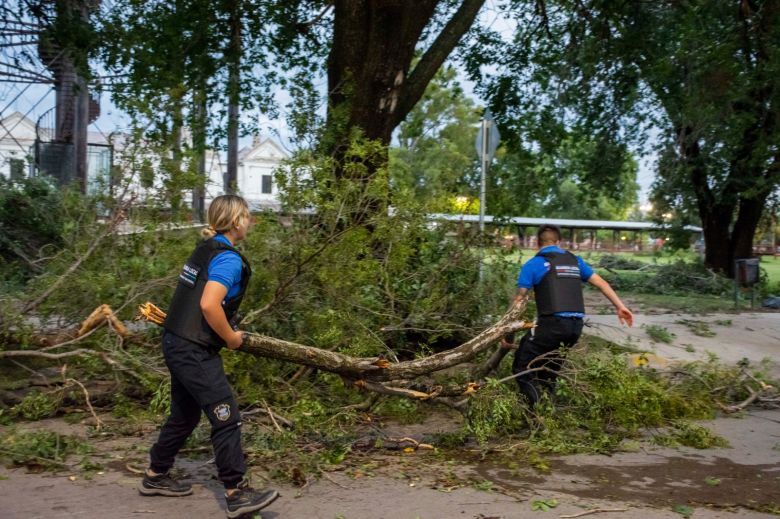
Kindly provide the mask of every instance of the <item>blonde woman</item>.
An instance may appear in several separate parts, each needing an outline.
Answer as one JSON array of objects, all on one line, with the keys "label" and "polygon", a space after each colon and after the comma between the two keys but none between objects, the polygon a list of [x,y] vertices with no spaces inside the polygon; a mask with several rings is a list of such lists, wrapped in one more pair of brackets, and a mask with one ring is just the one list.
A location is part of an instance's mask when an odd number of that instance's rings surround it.
[{"label": "blonde woman", "polygon": [[234,518],[265,508],[279,496],[276,490],[257,491],[249,487],[244,477],[246,470],[240,435],[241,419],[238,408],[225,374],[219,351],[223,346],[234,351],[242,345],[242,334],[231,325],[248,285],[251,272],[249,261],[233,246],[245,238],[250,224],[250,211],[245,199],[235,195],[224,195],[213,199],[208,211],[208,228],[203,231],[205,240],[198,244],[183,268],[164,324],[163,349],[166,364],[171,374],[171,412],[150,452],[151,463],[139,488],[141,495],[184,496],[192,493],[191,484],[173,479],[169,474],[176,455],[200,420],[201,411],[206,414],[211,424],[211,437],[219,478],[224,484],[228,518]]}]

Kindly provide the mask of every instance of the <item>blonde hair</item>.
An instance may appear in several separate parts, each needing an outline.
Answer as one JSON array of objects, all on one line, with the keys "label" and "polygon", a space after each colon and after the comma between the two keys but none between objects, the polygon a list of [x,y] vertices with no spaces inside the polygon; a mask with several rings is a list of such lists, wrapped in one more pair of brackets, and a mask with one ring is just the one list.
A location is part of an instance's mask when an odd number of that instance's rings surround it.
[{"label": "blonde hair", "polygon": [[207,215],[208,227],[204,228],[201,233],[204,238],[210,238],[219,233],[224,233],[228,231],[242,219],[250,217],[250,210],[248,204],[245,199],[237,195],[222,195],[215,198],[210,204]]}]

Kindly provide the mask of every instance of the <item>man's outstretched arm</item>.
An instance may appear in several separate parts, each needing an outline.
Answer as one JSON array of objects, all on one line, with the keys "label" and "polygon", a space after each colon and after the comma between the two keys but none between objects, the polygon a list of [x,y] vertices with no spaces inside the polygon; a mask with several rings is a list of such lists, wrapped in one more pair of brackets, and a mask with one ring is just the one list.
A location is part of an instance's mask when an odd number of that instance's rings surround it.
[{"label": "man's outstretched arm", "polygon": [[606,280],[605,280],[599,275],[594,273],[588,280],[589,283],[598,288],[613,305],[617,312],[618,317],[621,323],[628,325],[630,328],[633,324],[633,314],[623,303],[619,297]]}]

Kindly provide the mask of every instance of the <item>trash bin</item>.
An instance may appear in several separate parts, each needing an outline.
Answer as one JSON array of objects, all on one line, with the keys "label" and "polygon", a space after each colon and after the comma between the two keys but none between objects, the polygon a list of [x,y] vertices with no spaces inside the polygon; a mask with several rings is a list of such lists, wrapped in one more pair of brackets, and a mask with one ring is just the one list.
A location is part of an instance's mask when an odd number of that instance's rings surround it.
[{"label": "trash bin", "polygon": [[759,258],[744,258],[735,260],[735,281],[745,287],[750,287],[759,282]]}]

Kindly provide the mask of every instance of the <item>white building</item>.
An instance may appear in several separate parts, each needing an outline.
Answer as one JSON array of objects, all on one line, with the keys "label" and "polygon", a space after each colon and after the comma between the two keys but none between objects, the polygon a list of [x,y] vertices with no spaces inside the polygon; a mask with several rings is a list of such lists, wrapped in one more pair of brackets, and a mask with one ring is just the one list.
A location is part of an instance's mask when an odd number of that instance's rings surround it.
[{"label": "white building", "polygon": [[30,176],[33,148],[36,137],[35,130],[35,124],[19,112],[15,112],[0,121],[0,168],[0,176],[8,178],[20,178]]},{"label": "white building", "polygon": [[[237,178],[238,190],[249,202],[253,209],[280,209],[277,187],[272,173],[282,160],[289,158],[289,154],[276,142],[270,138],[254,137],[251,145],[239,150]],[[100,179],[108,179],[112,164],[128,174],[134,173],[145,160],[155,170],[159,164],[159,158],[145,156],[145,152],[135,152],[126,135],[117,133],[106,135],[99,132],[88,132],[89,149],[88,154],[89,186],[100,186]],[[36,134],[35,123],[18,111],[0,120],[0,177],[22,178],[34,174],[34,162]],[[223,176],[226,170],[225,160],[212,151],[208,151],[206,158],[208,181],[206,187],[206,203],[224,192]],[[154,192],[154,188],[143,188],[137,174],[133,174],[130,191],[137,193],[141,199]],[[159,175],[155,175],[155,186],[159,188],[162,184]],[[46,139],[50,130],[42,129]]]},{"label": "white building", "polygon": [[[279,210],[280,206],[278,194],[278,187],[274,179],[274,171],[279,165],[281,161],[289,158],[289,154],[277,143],[270,138],[261,138],[257,136],[253,138],[252,144],[241,149],[238,154],[238,162],[237,181],[240,194],[248,201],[253,209],[266,209]],[[223,164],[223,172],[227,166]]]}]

